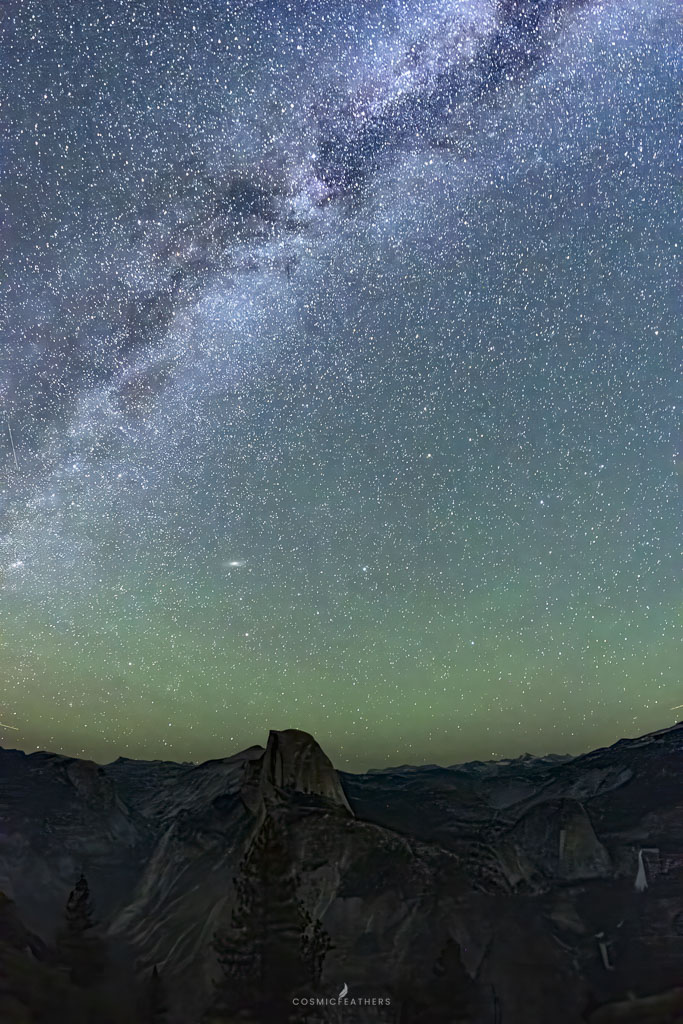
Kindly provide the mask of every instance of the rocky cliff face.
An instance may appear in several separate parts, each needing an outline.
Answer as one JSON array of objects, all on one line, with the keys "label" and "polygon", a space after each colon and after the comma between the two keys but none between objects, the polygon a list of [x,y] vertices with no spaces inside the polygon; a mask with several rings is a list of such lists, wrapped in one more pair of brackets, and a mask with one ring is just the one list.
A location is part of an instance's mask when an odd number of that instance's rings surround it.
[{"label": "rocky cliff face", "polygon": [[[650,1014],[679,1003],[680,962],[683,956],[683,725],[575,758],[525,758],[509,762],[385,770],[362,775],[338,774],[311,735],[295,730],[271,731],[267,744],[200,765],[122,760],[103,766],[55,755],[0,751],[0,887],[33,943],[51,944],[69,892],[82,871],[86,874],[108,946],[143,974],[156,964],[170,991],[171,1024],[199,1024],[220,973],[213,937],[233,927],[249,885],[285,886],[289,931],[308,919],[330,939],[308,984],[311,996],[333,997],[346,986],[350,994],[384,1002],[341,1009],[330,1004],[295,1019],[415,1022],[470,1021],[479,1024],[577,1024],[585,1020],[637,1020],[635,1006]],[[261,941],[242,905],[242,945]],[[285,1019],[275,1007],[268,1019]]]},{"label": "rocky cliff face", "polygon": [[266,748],[262,756],[251,761],[242,786],[242,798],[252,811],[263,810],[272,803],[289,799],[293,796],[313,797],[346,811],[352,813],[338,776],[330,761],[312,736],[299,730],[290,729],[282,731],[271,730]]}]

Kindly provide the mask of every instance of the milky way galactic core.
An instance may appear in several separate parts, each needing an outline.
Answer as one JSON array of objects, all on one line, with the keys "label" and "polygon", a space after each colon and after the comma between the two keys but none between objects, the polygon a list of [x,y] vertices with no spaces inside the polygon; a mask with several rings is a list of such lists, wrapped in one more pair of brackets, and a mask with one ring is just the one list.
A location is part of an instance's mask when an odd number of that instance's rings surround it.
[{"label": "milky way galactic core", "polygon": [[10,0],[2,5],[1,278],[0,406],[0,743],[109,760],[118,755],[200,761],[264,741],[268,727],[310,730],[341,768],[576,751],[674,723],[683,695],[674,657],[679,596],[674,555],[679,516],[675,484],[675,298],[677,85],[681,67],[679,10],[670,0],[316,0],[167,3],[125,0]]}]

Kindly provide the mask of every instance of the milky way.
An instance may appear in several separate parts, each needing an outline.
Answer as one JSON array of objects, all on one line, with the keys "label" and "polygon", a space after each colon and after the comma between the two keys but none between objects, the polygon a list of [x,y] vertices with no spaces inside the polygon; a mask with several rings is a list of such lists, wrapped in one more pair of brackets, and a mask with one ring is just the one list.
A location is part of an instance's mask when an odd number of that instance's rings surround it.
[{"label": "milky way", "polygon": [[119,755],[200,760],[263,741],[267,727],[311,730],[341,768],[582,749],[673,722],[683,695],[675,666],[677,501],[674,476],[675,422],[676,85],[682,51],[675,3],[437,0],[152,3],[108,0],[9,0],[2,11],[2,200],[0,596],[0,722],[0,743],[110,759]]}]

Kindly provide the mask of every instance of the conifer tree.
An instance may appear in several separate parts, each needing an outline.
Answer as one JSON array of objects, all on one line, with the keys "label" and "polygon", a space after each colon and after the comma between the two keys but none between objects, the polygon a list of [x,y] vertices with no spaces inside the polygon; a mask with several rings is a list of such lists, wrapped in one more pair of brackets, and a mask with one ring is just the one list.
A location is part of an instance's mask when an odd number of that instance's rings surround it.
[{"label": "conifer tree", "polygon": [[140,1011],[141,1024],[166,1024],[168,1017],[168,1007],[164,983],[155,964],[145,981],[141,1000]]},{"label": "conifer tree", "polygon": [[[435,982],[433,991],[436,1010],[435,1021],[447,1020],[463,1024],[476,1020],[473,1015],[477,986],[467,972],[462,961],[459,943],[449,936],[442,949],[434,967]],[[445,1017],[445,1012],[451,1016]]]},{"label": "conifer tree", "polygon": [[215,934],[214,945],[222,976],[217,985],[214,1002],[207,1020],[231,1020],[239,1013],[241,1018],[277,1023],[290,1018],[292,993],[312,986],[320,974],[329,939],[319,923],[313,924],[297,895],[297,881],[289,855],[283,824],[273,815],[269,815],[245,855],[235,884],[236,898],[230,927]]},{"label": "conifer tree", "polygon": [[312,920],[308,914],[308,920],[302,943],[302,953],[307,972],[314,986],[319,983],[322,973],[325,958],[332,945],[330,937],[319,919]]},{"label": "conifer tree", "polygon": [[94,931],[95,925],[91,896],[86,878],[82,873],[68,898],[65,910],[65,924],[58,937],[58,947],[61,961],[68,969],[71,982],[81,988],[91,988],[98,984],[103,977],[105,965],[104,944]]},{"label": "conifer tree", "polygon": [[396,1001],[399,1009],[399,1024],[473,1024],[478,1018],[476,1011],[477,997],[477,986],[468,974],[462,962],[459,944],[449,936],[445,941],[430,970],[418,969],[407,973],[400,981],[395,990]]}]

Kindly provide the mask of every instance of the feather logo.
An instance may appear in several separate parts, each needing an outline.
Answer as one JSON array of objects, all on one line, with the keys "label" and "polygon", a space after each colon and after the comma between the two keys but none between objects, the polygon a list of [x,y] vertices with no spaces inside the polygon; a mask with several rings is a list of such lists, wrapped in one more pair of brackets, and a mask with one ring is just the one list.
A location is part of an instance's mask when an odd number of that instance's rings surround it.
[{"label": "feather logo", "polygon": [[348,987],[346,983],[344,983],[343,987],[340,992],[338,996],[339,1001],[340,1000],[346,997],[348,992]]}]

